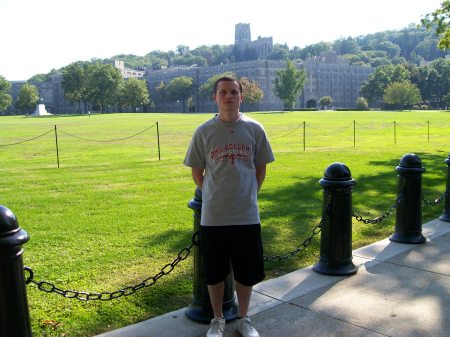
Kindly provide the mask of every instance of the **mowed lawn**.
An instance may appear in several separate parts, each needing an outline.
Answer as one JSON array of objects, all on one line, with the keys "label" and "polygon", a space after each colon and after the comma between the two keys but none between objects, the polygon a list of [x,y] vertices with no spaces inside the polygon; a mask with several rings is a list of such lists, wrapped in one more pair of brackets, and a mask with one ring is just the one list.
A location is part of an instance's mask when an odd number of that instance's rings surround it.
[{"label": "mowed lawn", "polygon": [[[73,290],[91,293],[112,292],[140,284],[143,280],[158,274],[165,265],[172,262],[182,249],[190,245],[193,232],[193,211],[186,206],[196,190],[189,171],[182,162],[193,132],[199,124],[211,118],[213,114],[128,114],[124,113],[83,116],[56,116],[36,118],[17,116],[0,117],[1,204],[11,209],[19,219],[20,226],[28,232],[31,240],[24,245],[24,264],[33,269],[35,281],[48,281],[63,290]],[[422,177],[424,198],[430,201],[442,196],[446,186],[447,166],[444,161],[450,153],[450,111],[358,112],[317,111],[313,112],[264,112],[247,114],[264,124],[277,160],[268,166],[267,177],[259,197],[262,220],[264,246],[266,256],[283,255],[296,249],[320,221],[323,195],[319,181],[328,166],[335,162],[345,162],[357,184],[353,189],[353,209],[358,215],[372,219],[385,213],[396,202],[398,177],[395,168],[404,154],[415,153],[420,157],[426,170]],[[162,277],[153,285],[139,290],[133,294],[109,301],[80,301],[41,291],[31,284],[27,289],[34,336],[91,336],[131,324],[189,305],[192,297],[193,259],[191,255],[170,273]],[[353,249],[388,237],[394,231],[395,213],[375,226],[353,220]],[[318,262],[320,234],[306,250],[292,258],[278,263],[266,262],[268,279]],[[443,203],[433,206],[423,206],[424,223],[441,215]]]}]

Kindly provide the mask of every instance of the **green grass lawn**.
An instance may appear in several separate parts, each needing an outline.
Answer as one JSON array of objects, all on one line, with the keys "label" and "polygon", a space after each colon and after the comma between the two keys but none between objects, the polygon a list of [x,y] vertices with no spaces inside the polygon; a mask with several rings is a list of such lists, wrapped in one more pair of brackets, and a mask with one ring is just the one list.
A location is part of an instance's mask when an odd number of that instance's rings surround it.
[{"label": "green grass lawn", "polygon": [[[111,114],[84,116],[54,116],[37,118],[13,117],[0,117],[1,204],[11,209],[30,236],[30,241],[24,245],[23,263],[33,269],[35,280],[52,282],[60,289],[92,292],[110,292],[138,284],[159,272],[163,266],[175,259],[179,251],[190,244],[193,228],[192,210],[186,206],[196,190],[188,168],[181,164],[192,134],[199,124],[210,118],[213,114]],[[276,161],[268,166],[267,177],[259,197],[266,256],[281,255],[294,250],[321,220],[322,192],[318,182],[329,164],[341,161],[348,166],[357,184],[353,189],[353,210],[366,218],[376,218],[391,207],[397,195],[397,175],[395,168],[404,154],[415,153],[421,158],[426,171],[422,177],[424,197],[430,200],[440,196],[445,190],[447,167],[444,162],[450,151],[450,111],[363,112],[316,111],[318,112],[252,113],[248,115],[263,123],[272,143]],[[135,294],[110,301],[80,301],[40,291],[33,285],[27,287],[34,336],[90,336],[131,324],[189,305],[192,297],[193,259],[189,257],[179,263],[175,270],[152,286],[139,290]],[[353,248],[357,248],[387,237],[393,233],[395,218],[394,214],[375,226],[353,221]],[[286,261],[266,264],[268,279],[318,262],[319,242],[318,236],[305,251]],[[423,206],[423,222],[439,217],[443,212],[441,204],[434,207]],[[156,122],[158,122],[160,149],[159,153]],[[56,148],[55,125],[58,143]]]}]

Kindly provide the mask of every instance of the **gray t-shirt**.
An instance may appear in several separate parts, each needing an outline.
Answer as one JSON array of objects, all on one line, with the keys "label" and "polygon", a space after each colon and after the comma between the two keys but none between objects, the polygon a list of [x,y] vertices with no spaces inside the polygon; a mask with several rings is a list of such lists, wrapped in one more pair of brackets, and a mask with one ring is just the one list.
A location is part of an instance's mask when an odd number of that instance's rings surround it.
[{"label": "gray t-shirt", "polygon": [[201,225],[210,226],[244,225],[260,223],[257,201],[257,186],[255,165],[262,165],[274,161],[274,156],[263,126],[258,122],[242,114],[240,118],[233,122],[224,122],[216,116],[198,127],[193,137],[185,158],[184,164],[190,167],[206,169],[202,189],[202,210]]}]

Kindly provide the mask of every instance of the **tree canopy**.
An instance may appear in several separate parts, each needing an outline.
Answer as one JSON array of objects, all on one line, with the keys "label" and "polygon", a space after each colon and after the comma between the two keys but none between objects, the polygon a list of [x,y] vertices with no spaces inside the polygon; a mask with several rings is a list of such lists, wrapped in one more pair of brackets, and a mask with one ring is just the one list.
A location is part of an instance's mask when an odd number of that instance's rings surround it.
[{"label": "tree canopy", "polygon": [[306,72],[302,69],[298,70],[292,61],[287,61],[286,65],[286,69],[277,71],[274,83],[274,88],[275,94],[283,101],[284,109],[294,109],[294,104],[298,97],[306,82]]},{"label": "tree canopy", "polygon": [[422,25],[429,29],[435,28],[435,32],[440,38],[438,43],[438,47],[443,50],[450,49],[450,0],[445,0],[441,3],[441,7],[437,9],[431,13],[427,14],[421,21]]},{"label": "tree canopy", "polygon": [[12,101],[12,97],[9,93],[9,92],[11,88],[11,83],[6,80],[3,76],[0,76],[0,111],[5,111],[11,105]]},{"label": "tree canopy", "polygon": [[402,82],[394,82],[388,85],[385,90],[384,97],[384,101],[389,104],[391,104],[402,109],[407,108],[411,108],[415,104],[420,103],[422,99],[420,94],[420,90],[414,84],[409,81]]},{"label": "tree canopy", "polygon": [[16,105],[17,107],[25,112],[35,107],[39,100],[39,93],[37,89],[34,85],[27,83],[25,83],[21,88],[19,92],[17,102],[16,100]]}]

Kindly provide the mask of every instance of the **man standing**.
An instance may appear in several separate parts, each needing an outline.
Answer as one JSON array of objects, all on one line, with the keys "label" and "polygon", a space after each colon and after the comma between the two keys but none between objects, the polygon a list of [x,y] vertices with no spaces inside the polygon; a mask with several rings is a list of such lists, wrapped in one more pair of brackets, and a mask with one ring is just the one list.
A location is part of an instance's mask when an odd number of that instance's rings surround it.
[{"label": "man standing", "polygon": [[215,82],[213,97],[218,107],[218,114],[200,126],[194,134],[183,164],[191,167],[193,180],[202,191],[203,198],[200,236],[205,267],[205,276],[214,316],[205,337],[222,337],[225,327],[222,309],[224,290],[224,280],[230,272],[230,263],[233,271],[239,307],[239,331],[245,337],[260,337],[247,315],[253,286],[265,278],[259,211],[257,203],[257,195],[266,176],[266,164],[275,160],[264,129],[260,123],[242,114],[239,109],[243,98],[241,82],[229,77],[221,77]]}]

